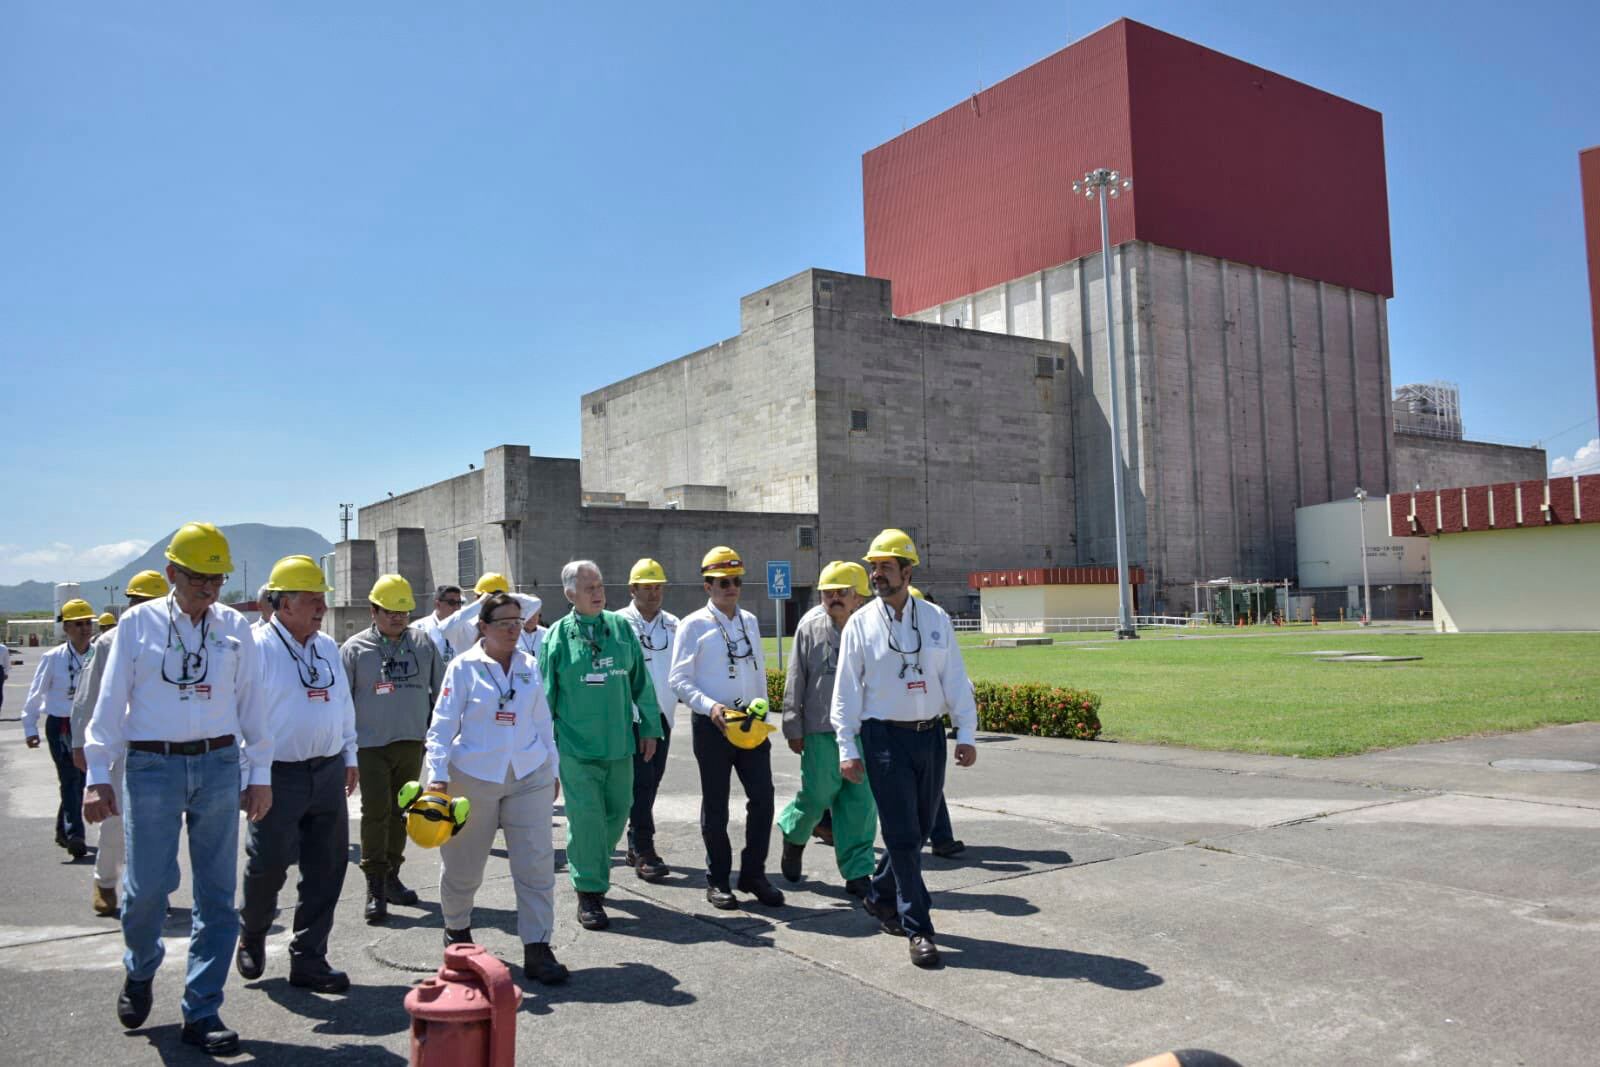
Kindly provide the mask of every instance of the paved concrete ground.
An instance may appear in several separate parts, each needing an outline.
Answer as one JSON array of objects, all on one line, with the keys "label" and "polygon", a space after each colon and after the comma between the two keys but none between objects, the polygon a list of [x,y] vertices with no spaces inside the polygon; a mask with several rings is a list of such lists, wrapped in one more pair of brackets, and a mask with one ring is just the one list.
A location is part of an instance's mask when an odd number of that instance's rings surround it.
[{"label": "paved concrete ground", "polygon": [[[558,894],[557,953],[575,971],[570,985],[552,992],[529,984],[519,1021],[519,1048],[528,1062],[705,1061],[1054,1062],[1111,1067],[1175,1047],[1213,1047],[1249,1065],[1403,1063],[1564,1064],[1595,1061],[1595,964],[1600,948],[1600,774],[1509,773],[1488,762],[1514,756],[1600,760],[1600,723],[1424,746],[1353,758],[1310,761],[1126,745],[986,737],[975,769],[951,772],[949,795],[965,855],[927,863],[947,967],[929,974],[908,965],[903,941],[885,936],[842,895],[829,853],[814,844],[806,853],[807,881],[789,887],[784,909],[714,912],[702,899],[695,771],[681,717],[660,806],[663,853],[676,870],[668,883],[648,887],[618,866],[609,933],[580,931],[564,878]],[[176,1037],[187,900],[180,889],[154,1012],[145,1030],[124,1035],[112,1010],[121,979],[118,927],[89,912],[89,863],[70,864],[49,838],[55,780],[47,755],[23,749],[16,717],[34,657],[8,688],[0,728],[0,773],[7,819],[0,841],[0,1059],[41,1064],[197,1062]],[[361,924],[359,872],[348,877],[331,956],[358,983],[347,997],[320,997],[287,986],[283,934],[273,936],[268,976],[254,983],[231,978],[223,1016],[245,1036],[242,1062],[297,1063],[315,1049],[347,1062],[402,1063],[407,1052],[405,989],[439,964],[436,864],[423,853],[406,870],[425,900],[383,929]],[[516,960],[512,888],[502,860],[492,862],[474,922],[483,942]],[[797,787],[798,757],[775,752],[780,805]]]}]

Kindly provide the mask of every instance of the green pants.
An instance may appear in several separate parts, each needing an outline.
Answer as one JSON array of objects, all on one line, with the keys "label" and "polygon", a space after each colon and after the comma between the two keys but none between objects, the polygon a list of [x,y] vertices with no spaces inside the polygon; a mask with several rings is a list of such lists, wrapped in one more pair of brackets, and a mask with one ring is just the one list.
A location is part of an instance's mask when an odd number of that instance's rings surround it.
[{"label": "green pants", "polygon": [[835,858],[841,876],[847,880],[870,875],[875,867],[874,843],[877,829],[877,809],[868,783],[850,783],[840,775],[838,746],[834,735],[818,733],[805,735],[801,766],[802,778],[800,792],[776,820],[785,840],[792,845],[804,845],[825,811],[831,808]]},{"label": "green pants", "polygon": [[612,853],[620,840],[629,816],[633,799],[633,760],[631,756],[615,760],[587,760],[562,754],[560,761],[560,778],[567,822],[566,857],[573,886],[578,892],[603,893],[609,888]]},{"label": "green pants", "polygon": [[405,818],[397,807],[397,793],[406,782],[417,780],[421,772],[425,743],[420,740],[400,740],[381,746],[358,748],[357,756],[362,805],[359,833],[361,852],[360,869],[367,875],[397,874],[404,859],[404,850],[407,839]]}]

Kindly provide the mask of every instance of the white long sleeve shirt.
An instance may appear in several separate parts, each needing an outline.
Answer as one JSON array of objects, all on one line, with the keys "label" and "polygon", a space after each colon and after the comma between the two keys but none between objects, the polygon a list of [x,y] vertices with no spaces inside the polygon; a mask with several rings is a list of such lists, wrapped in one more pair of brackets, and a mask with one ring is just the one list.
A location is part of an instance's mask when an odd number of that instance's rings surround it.
[{"label": "white long sleeve shirt", "polygon": [[707,605],[682,619],[674,642],[669,679],[669,689],[696,714],[709,715],[716,704],[732,707],[740,700],[746,705],[767,695],[764,656],[758,622],[752,613],[738,608],[735,618],[724,614],[708,601]]},{"label": "white long sleeve shirt", "polygon": [[537,661],[539,660],[543,643],[550,628],[540,624],[533,632],[521,631],[518,638],[518,648],[531,656]]},{"label": "white long sleeve shirt", "polygon": [[[454,650],[454,655],[458,656],[478,644],[479,636],[476,625],[481,614],[483,599],[481,598],[456,612],[438,624],[440,634]],[[512,593],[512,597],[517,600],[521,608],[521,618],[524,622],[542,607],[541,598],[528,594]]]},{"label": "white long sleeve shirt", "polygon": [[[635,605],[631,602],[617,613],[630,624],[640,642],[647,670],[650,675],[663,719],[663,730],[671,730],[676,700],[669,681],[676,639],[680,626],[679,617],[660,609],[654,619],[647,624]],[[639,709],[635,706],[635,720],[638,721]]]},{"label": "white long sleeve shirt", "polygon": [[38,737],[38,720],[40,715],[70,718],[73,700],[88,654],[87,650],[81,656],[72,646],[68,641],[46,652],[38,664],[21,713],[21,719],[25,736]]},{"label": "white long sleeve shirt", "polygon": [[[316,632],[302,645],[275,619],[255,632],[260,671],[260,693],[267,708],[273,740],[273,761],[286,763],[342,755],[346,767],[357,766],[357,738],[354,704],[338,647],[328,635]],[[250,759],[252,775],[256,760]]]},{"label": "white long sleeve shirt", "polygon": [[450,780],[450,765],[471,776],[494,783],[504,782],[508,769],[520,780],[548,762],[560,773],[552,720],[537,662],[520,649],[513,652],[509,671],[504,670],[479,644],[458,655],[448,666],[426,739],[425,782]]},{"label": "white long sleeve shirt", "polygon": [[447,664],[459,652],[444,636],[443,627],[456,613],[441,621],[436,614],[430,614],[410,624],[412,630],[427,636],[433,643],[439,652],[443,662]]},{"label": "white long sleeve shirt", "polygon": [[919,721],[949,714],[957,730],[957,744],[973,744],[977,720],[975,700],[950,619],[936,604],[909,597],[900,620],[893,619],[893,611],[882,599],[875,599],[850,616],[841,633],[837,676],[830,715],[842,761],[860,759],[857,738],[862,720]]},{"label": "white long sleeve shirt", "polygon": [[75,748],[85,747],[87,726],[94,709],[104,674],[106,661],[114,635],[114,629],[103,632],[94,639],[87,652],[83,671],[78,678],[77,693],[73,696],[71,714],[72,744]]},{"label": "white long sleeve shirt", "polygon": [[110,784],[109,766],[124,754],[128,741],[192,741],[232,734],[243,742],[243,758],[250,762],[250,784],[270,785],[273,743],[268,714],[260,693],[257,645],[249,623],[241,613],[222,605],[210,605],[197,627],[170,596],[136,605],[124,612],[114,632],[100,689],[86,734],[87,784]]}]

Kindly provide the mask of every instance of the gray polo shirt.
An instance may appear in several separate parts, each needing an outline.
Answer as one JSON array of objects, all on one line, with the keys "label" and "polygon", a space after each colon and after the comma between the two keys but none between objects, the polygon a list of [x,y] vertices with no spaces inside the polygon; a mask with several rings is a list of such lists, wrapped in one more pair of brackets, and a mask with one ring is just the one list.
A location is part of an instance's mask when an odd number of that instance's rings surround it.
[{"label": "gray polo shirt", "polygon": [[378,747],[402,740],[421,741],[425,738],[446,666],[431,638],[408,628],[395,642],[382,637],[373,626],[350,637],[341,647],[340,655],[351,689],[355,712],[358,748]]},{"label": "gray polo shirt", "polygon": [[835,681],[841,631],[825,612],[808,613],[798,625],[784,690],[782,729],[785,738],[800,739],[809,734],[834,734],[830,713]]}]

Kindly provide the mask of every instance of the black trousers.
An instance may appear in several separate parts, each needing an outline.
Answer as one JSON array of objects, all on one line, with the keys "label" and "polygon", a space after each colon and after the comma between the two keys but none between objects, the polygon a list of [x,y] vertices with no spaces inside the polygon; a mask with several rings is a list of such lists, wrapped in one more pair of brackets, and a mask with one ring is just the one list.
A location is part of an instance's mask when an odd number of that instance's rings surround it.
[{"label": "black trousers", "polygon": [[663,736],[658,740],[654,758],[646,762],[638,750],[640,735],[638,727],[634,729],[636,743],[634,759],[633,800],[626,833],[627,847],[640,855],[654,854],[655,823],[653,817],[653,806],[665,769],[671,738],[671,721],[663,717]]},{"label": "black trousers", "polygon": [[82,811],[86,775],[75,766],[72,759],[71,717],[59,716],[45,716],[44,738],[56,768],[60,794],[60,801],[56,821],[56,831],[69,840],[83,841],[86,835]]},{"label": "black trousers", "polygon": [[699,770],[702,793],[700,822],[705,848],[708,884],[728,889],[732,863],[731,844],[727,829],[729,815],[730,775],[736,772],[747,796],[746,811],[745,845],[741,855],[740,879],[764,875],[775,812],[770,739],[754,749],[739,749],[726,739],[706,715],[692,714],[692,743]]},{"label": "black trousers", "polygon": [[939,728],[917,731],[900,728],[880,719],[862,720],[858,741],[872,792],[878,808],[884,851],[873,876],[869,899],[895,903],[902,927],[911,936],[934,934],[930,913],[931,900],[921,875],[921,851],[934,826],[942,798],[946,759],[945,736]]},{"label": "black trousers", "polygon": [[316,964],[325,961],[331,927],[345,877],[349,836],[343,755],[272,764],[272,804],[265,818],[248,826],[240,924],[245,936],[265,936],[275,915],[278,895],[291,865],[299,866],[298,896],[290,951],[291,965],[303,961]]}]

